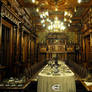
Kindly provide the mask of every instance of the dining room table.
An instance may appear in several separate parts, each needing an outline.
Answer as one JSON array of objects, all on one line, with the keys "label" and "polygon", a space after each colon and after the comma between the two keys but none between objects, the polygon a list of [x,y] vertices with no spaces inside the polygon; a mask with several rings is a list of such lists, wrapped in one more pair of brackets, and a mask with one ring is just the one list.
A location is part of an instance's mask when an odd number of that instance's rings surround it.
[{"label": "dining room table", "polygon": [[[37,92],[76,92],[76,90],[75,79],[74,74],[71,70],[65,63],[65,62],[59,60],[58,63],[58,67],[54,66],[56,65],[52,66],[48,64],[47,64],[38,75],[38,81],[37,88]],[[51,61],[52,63],[55,61]]]}]

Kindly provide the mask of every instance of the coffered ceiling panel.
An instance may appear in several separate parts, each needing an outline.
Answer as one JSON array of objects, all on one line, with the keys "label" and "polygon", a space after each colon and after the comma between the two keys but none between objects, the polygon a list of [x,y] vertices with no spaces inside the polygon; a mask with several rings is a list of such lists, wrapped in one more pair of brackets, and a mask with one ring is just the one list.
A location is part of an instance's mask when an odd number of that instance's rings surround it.
[{"label": "coffered ceiling panel", "polygon": [[[36,10],[38,7],[40,12],[47,11],[49,12],[49,17],[52,21],[55,17],[56,16],[60,19],[58,20],[63,20],[64,18],[64,13],[65,11],[69,11],[71,12],[73,16],[71,20],[72,20],[72,24],[71,24],[73,27],[70,28],[76,27],[77,28],[80,28],[75,25],[78,25],[79,27],[81,20],[81,19],[83,15],[92,4],[92,0],[82,0],[82,4],[81,2],[79,5],[78,0],[35,0],[35,3],[32,3],[32,0],[17,0],[21,6],[28,9],[30,13],[31,14],[29,15],[34,17],[32,18],[35,24],[35,25],[39,25],[36,27],[41,27],[42,29],[40,21],[41,19],[39,15],[40,15]],[[76,12],[75,10],[76,8]]]}]

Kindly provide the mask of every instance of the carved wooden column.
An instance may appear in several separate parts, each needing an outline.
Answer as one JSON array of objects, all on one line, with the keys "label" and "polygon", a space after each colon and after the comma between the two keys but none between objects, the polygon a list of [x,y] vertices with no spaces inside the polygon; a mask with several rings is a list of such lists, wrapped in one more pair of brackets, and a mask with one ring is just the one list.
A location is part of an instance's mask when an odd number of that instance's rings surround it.
[{"label": "carved wooden column", "polygon": [[12,58],[14,59],[13,62],[16,62],[17,48],[17,33],[18,27],[16,26],[14,26],[13,31],[14,31],[13,34],[14,38],[13,36],[13,49],[14,47],[13,51],[14,49],[13,53],[14,57]]},{"label": "carved wooden column", "polygon": [[83,46],[82,46],[83,48],[82,57],[83,55],[82,60],[85,61],[86,60],[85,51],[85,39],[83,38],[82,42],[83,40]]},{"label": "carved wooden column", "polygon": [[31,64],[34,64],[34,39],[32,37],[31,44]]},{"label": "carved wooden column", "polygon": [[34,61],[36,64],[36,39],[34,39]]},{"label": "carved wooden column", "polygon": [[90,54],[89,59],[92,60],[92,33],[90,33]]},{"label": "carved wooden column", "polygon": [[90,45],[92,48],[92,33],[90,33]]},{"label": "carved wooden column", "polygon": [[39,43],[37,43],[37,62],[39,62],[39,53],[40,55],[39,51],[40,53]]},{"label": "carved wooden column", "polygon": [[19,34],[20,32],[19,37],[19,61],[22,61],[23,59],[22,46],[22,42],[23,32],[22,28],[23,24],[21,22],[19,25]]},{"label": "carved wooden column", "polygon": [[2,61],[2,15],[1,14],[2,2],[0,0],[0,62],[1,60],[0,65]]},{"label": "carved wooden column", "polygon": [[19,33],[20,35],[19,30],[19,23],[17,26],[17,44],[16,57],[16,61],[19,61]]},{"label": "carved wooden column", "polygon": [[38,62],[38,46],[37,37],[36,40],[36,62]]},{"label": "carved wooden column", "polygon": [[30,48],[31,50],[30,45],[31,45],[30,42],[30,35],[28,35],[28,62],[32,61],[31,60],[30,57],[31,55]]}]

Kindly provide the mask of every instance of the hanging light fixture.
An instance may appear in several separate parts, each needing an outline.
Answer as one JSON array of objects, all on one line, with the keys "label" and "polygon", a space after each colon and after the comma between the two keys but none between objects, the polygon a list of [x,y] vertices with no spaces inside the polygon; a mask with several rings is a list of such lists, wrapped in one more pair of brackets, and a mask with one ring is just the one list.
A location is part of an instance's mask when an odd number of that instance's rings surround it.
[{"label": "hanging light fixture", "polygon": [[[63,22],[59,20],[57,16],[53,19],[55,20],[53,21],[49,19],[49,15],[48,10],[43,12],[39,12],[39,10],[37,7],[36,11],[40,13],[39,14],[41,19],[41,23],[43,27],[47,27],[47,29],[51,32],[59,32],[66,29],[66,28]],[[67,12],[64,14],[71,17],[72,15]],[[65,21],[67,21],[67,18],[64,18]],[[56,9],[57,9],[57,8],[56,7]]]},{"label": "hanging light fixture", "polygon": [[74,11],[75,13],[77,10],[75,6]]},{"label": "hanging light fixture", "polygon": [[47,22],[51,22],[51,21],[48,17],[46,20]]},{"label": "hanging light fixture", "polygon": [[56,31],[65,30],[66,27],[65,27],[63,22],[59,21],[58,17],[55,17],[54,21],[52,22],[51,23],[48,27],[48,30],[58,32]]},{"label": "hanging light fixture", "polygon": [[69,11],[70,12],[66,11],[64,12],[64,16],[72,17],[72,13]]},{"label": "hanging light fixture", "polygon": [[45,21],[44,18],[43,20],[41,20],[42,25]]},{"label": "hanging light fixture", "polygon": [[37,7],[36,11],[39,12],[39,9]]},{"label": "hanging light fixture", "polygon": [[68,15],[68,12],[66,10],[64,13],[64,16]]},{"label": "hanging light fixture", "polygon": [[49,15],[48,11],[44,12],[41,12],[40,15],[41,18],[45,18],[49,16]]},{"label": "hanging light fixture", "polygon": [[82,1],[83,0],[78,0],[78,3],[81,3]]},{"label": "hanging light fixture", "polygon": [[49,16],[49,14],[47,10],[45,13],[46,16]]},{"label": "hanging light fixture", "polygon": [[70,24],[68,24],[68,27],[70,27]]},{"label": "hanging light fixture", "polygon": [[32,0],[32,3],[35,3],[35,0]]},{"label": "hanging light fixture", "polygon": [[66,26],[67,24],[69,28],[71,26],[68,24],[72,23],[72,20],[71,19],[73,16],[71,11],[65,11],[64,14],[64,21],[66,24]]},{"label": "hanging light fixture", "polygon": [[58,11],[58,8],[56,4],[55,11]]},{"label": "hanging light fixture", "polygon": [[67,20],[65,17],[64,19],[65,23]]},{"label": "hanging light fixture", "polygon": [[44,15],[40,14],[40,18],[43,18],[43,16]]},{"label": "hanging light fixture", "polygon": [[69,20],[70,23],[73,23],[71,22],[73,21]]},{"label": "hanging light fixture", "polygon": [[56,11],[58,11],[57,6],[55,10]]},{"label": "hanging light fixture", "polygon": [[45,24],[43,24],[43,27],[45,27]]}]

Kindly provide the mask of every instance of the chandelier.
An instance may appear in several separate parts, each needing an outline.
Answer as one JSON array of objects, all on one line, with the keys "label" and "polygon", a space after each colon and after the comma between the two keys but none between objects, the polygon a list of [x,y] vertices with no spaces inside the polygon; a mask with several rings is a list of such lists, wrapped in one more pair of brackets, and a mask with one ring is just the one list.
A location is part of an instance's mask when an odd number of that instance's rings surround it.
[{"label": "chandelier", "polygon": [[57,32],[58,31],[65,30],[66,27],[65,27],[63,22],[59,21],[58,17],[55,17],[54,21],[50,23],[49,27],[48,25],[48,30],[51,31]]},{"label": "chandelier", "polygon": [[[48,10],[43,11],[39,11],[39,8],[37,8],[36,11],[37,11],[39,15],[41,20],[40,21],[42,25],[46,30],[48,32],[61,32],[65,30],[67,25],[67,27],[70,27],[71,26],[72,20],[71,21],[72,16],[73,16],[71,11],[68,10],[63,13],[64,15],[63,19],[59,20],[57,16],[58,16],[57,14],[56,17],[54,19],[50,19],[49,15],[50,17],[50,15],[48,11]],[[55,11],[58,11],[58,9],[56,6]]]}]

